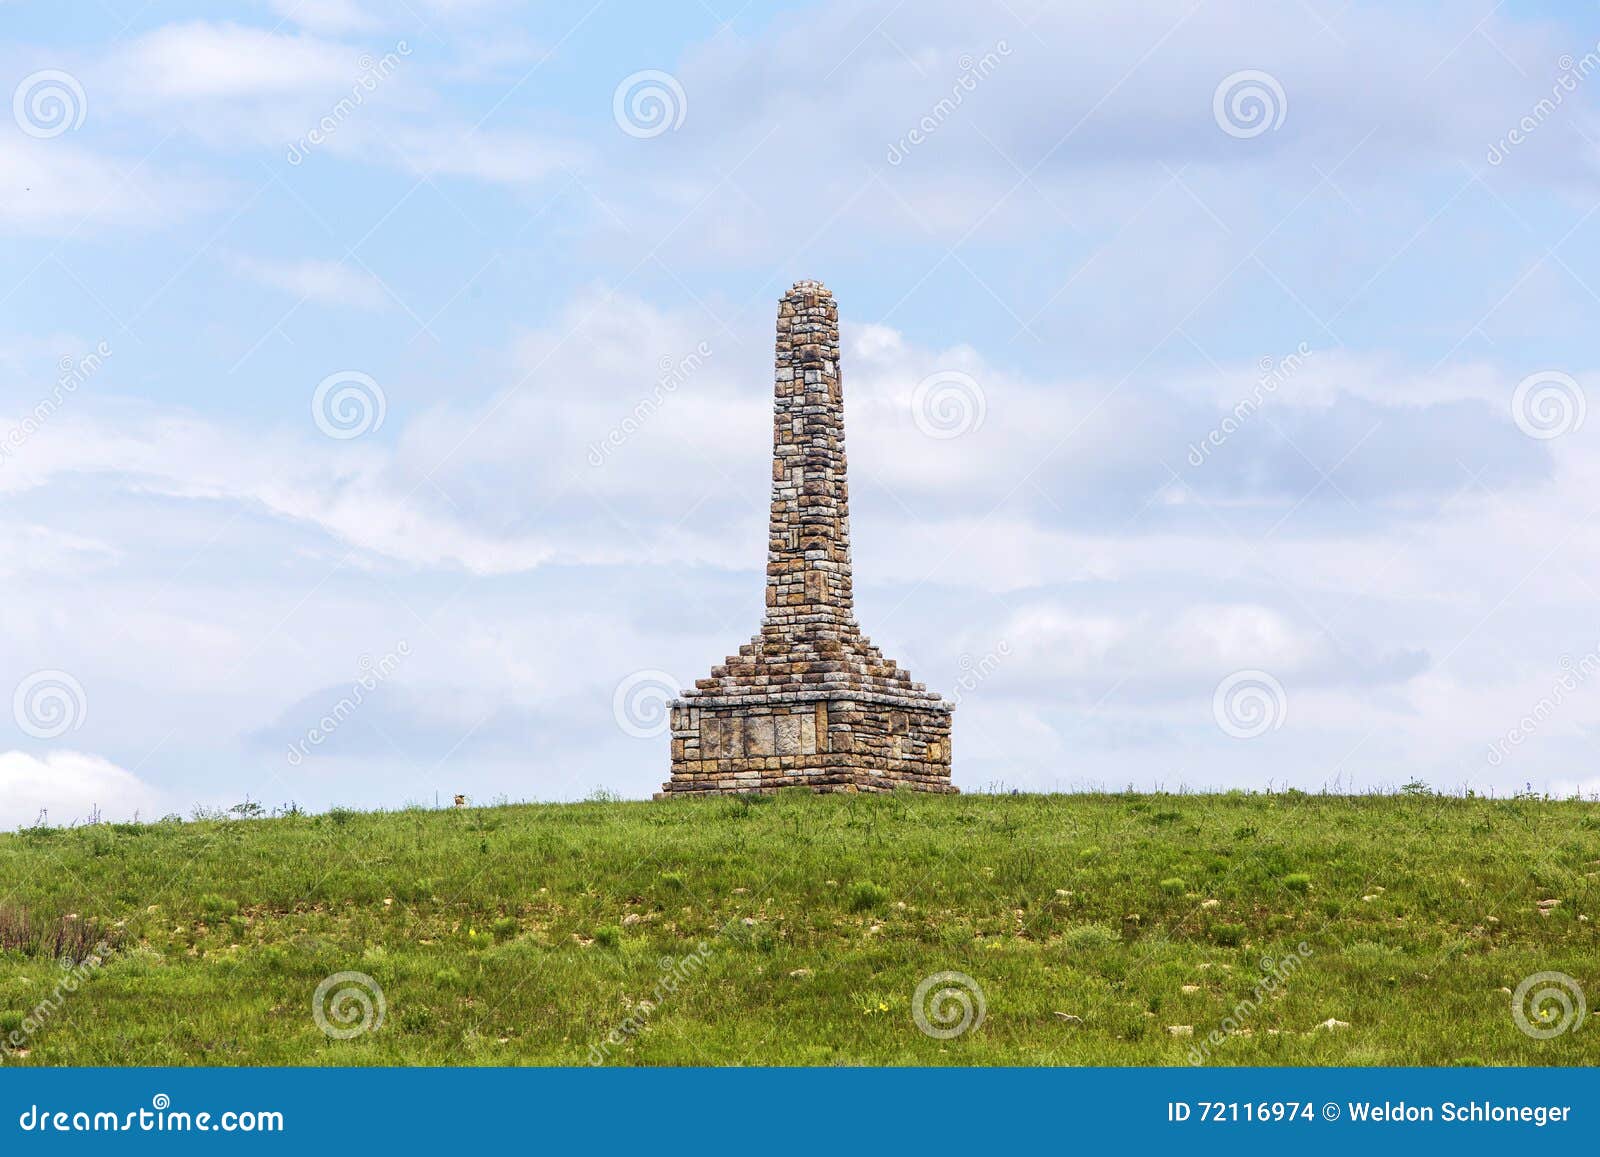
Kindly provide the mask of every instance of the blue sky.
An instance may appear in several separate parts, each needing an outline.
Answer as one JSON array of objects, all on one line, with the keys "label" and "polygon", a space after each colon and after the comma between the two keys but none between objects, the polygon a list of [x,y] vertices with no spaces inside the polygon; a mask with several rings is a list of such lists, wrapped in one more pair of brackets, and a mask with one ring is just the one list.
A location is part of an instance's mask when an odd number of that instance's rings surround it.
[{"label": "blue sky", "polygon": [[954,777],[960,787],[1390,787],[1418,778],[1449,789],[1600,791],[1590,760],[1600,715],[1599,419],[1585,422],[1600,295],[1600,7],[1592,4],[1032,4],[517,4],[495,0],[272,0],[251,5],[0,3],[0,69],[13,104],[0,129],[0,681],[14,707],[0,732],[0,823],[180,811],[241,801],[390,806],[464,793],[481,800],[649,794],[668,771],[651,695],[700,676],[757,629],[761,607],[774,304],[795,279],[821,278],[841,301],[859,615],[869,635],[958,706]]}]

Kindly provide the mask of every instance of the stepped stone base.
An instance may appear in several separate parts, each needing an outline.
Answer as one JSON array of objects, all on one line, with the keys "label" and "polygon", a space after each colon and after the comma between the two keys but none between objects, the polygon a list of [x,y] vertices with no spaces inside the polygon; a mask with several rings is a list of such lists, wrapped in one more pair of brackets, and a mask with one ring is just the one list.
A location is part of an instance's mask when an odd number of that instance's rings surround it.
[{"label": "stepped stone base", "polygon": [[884,792],[903,786],[931,792],[957,793],[950,781],[950,711],[947,705],[913,697],[866,693],[848,699],[815,692],[792,692],[786,697],[698,697],[679,701],[673,706],[671,779],[655,798],[771,792],[787,787],[803,787],[822,792]]}]

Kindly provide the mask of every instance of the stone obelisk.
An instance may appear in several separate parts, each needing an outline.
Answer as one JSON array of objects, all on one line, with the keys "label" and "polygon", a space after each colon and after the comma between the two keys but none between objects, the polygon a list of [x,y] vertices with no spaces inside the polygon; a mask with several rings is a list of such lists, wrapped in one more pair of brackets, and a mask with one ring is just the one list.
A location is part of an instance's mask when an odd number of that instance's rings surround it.
[{"label": "stone obelisk", "polygon": [[791,785],[823,791],[885,791],[900,786],[951,794],[951,706],[874,648],[854,620],[847,481],[837,306],[831,293],[817,281],[799,281],[780,301],[777,325],[772,481],[765,611],[760,633],[673,703],[671,778],[660,795],[770,792]]}]

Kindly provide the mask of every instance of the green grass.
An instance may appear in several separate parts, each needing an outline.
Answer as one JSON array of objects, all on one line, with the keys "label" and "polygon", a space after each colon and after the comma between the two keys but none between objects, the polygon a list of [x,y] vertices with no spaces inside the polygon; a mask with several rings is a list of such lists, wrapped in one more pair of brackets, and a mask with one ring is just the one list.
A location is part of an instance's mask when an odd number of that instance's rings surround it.
[{"label": "green grass", "polygon": [[[119,943],[4,1064],[584,1064],[598,1056],[617,1064],[1186,1064],[1292,1064],[1600,1064],[1600,1024],[1537,1041],[1515,1027],[1508,991],[1533,972],[1567,972],[1600,1001],[1600,807],[1582,802],[1272,795],[843,796],[530,806],[38,830],[0,837],[0,905],[52,929],[63,916],[105,923]],[[318,983],[336,972],[363,972],[382,989],[383,1025],[348,1040],[327,1037],[311,1015]],[[987,1004],[984,1023],[948,1040],[918,1030],[911,1005],[920,981],[941,971],[971,976]],[[0,1036],[20,1031],[66,973],[42,948],[0,951]],[[934,1014],[959,1011],[936,984]],[[1206,1040],[1230,1015],[1240,1032]],[[359,1002],[336,999],[334,1012],[358,1013]]]}]

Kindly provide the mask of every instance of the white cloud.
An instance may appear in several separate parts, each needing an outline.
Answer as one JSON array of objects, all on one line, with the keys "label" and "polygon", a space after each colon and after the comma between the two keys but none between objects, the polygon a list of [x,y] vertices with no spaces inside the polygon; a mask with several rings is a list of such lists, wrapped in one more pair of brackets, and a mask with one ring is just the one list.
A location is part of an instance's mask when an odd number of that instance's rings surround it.
[{"label": "white cloud", "polygon": [[103,540],[74,534],[45,526],[0,520],[0,537],[7,545],[7,549],[0,553],[0,577],[13,577],[28,572],[47,574],[75,571],[82,573],[99,570],[115,562],[123,552]]},{"label": "white cloud", "polygon": [[[450,176],[508,185],[532,184],[586,162],[588,148],[546,132],[513,127],[485,127],[452,111],[433,83],[450,77],[451,69],[426,60],[407,36],[391,30],[379,41],[352,45],[314,33],[344,34],[370,31],[361,9],[340,5],[307,11],[309,31],[286,32],[223,22],[193,21],[163,26],[112,52],[105,66],[104,87],[116,93],[118,112],[135,112],[167,130],[174,124],[217,150],[270,149],[277,159],[292,147],[296,165],[309,155],[326,155],[384,165],[419,176]],[[517,36],[499,41],[500,63],[525,57],[532,49]],[[485,47],[467,45],[468,57],[485,57]]]},{"label": "white cloud", "polygon": [[162,26],[130,42],[118,59],[128,85],[149,95],[190,101],[217,98],[297,96],[352,80],[359,72],[357,51],[303,34],[278,33],[237,24],[196,21]]},{"label": "white cloud", "polygon": [[91,234],[106,226],[149,227],[178,221],[194,210],[215,204],[224,186],[214,178],[161,172],[154,165],[112,157],[61,139],[37,140],[14,133],[0,133],[0,168],[8,177],[0,187],[0,231],[25,234]]},{"label": "white cloud", "polygon": [[24,751],[0,752],[0,829],[35,823],[46,810],[50,824],[61,825],[85,819],[96,810],[106,820],[129,820],[138,812],[143,819],[152,819],[158,793],[131,773],[98,756],[70,751],[53,751],[40,758]]},{"label": "white cloud", "polygon": [[383,21],[355,0],[271,0],[271,6],[283,19],[318,33],[337,34],[371,31],[382,26]]},{"label": "white cloud", "polygon": [[320,305],[347,306],[369,309],[384,308],[390,300],[377,276],[343,262],[308,258],[295,260],[234,255],[231,259],[234,268],[251,279]]}]

